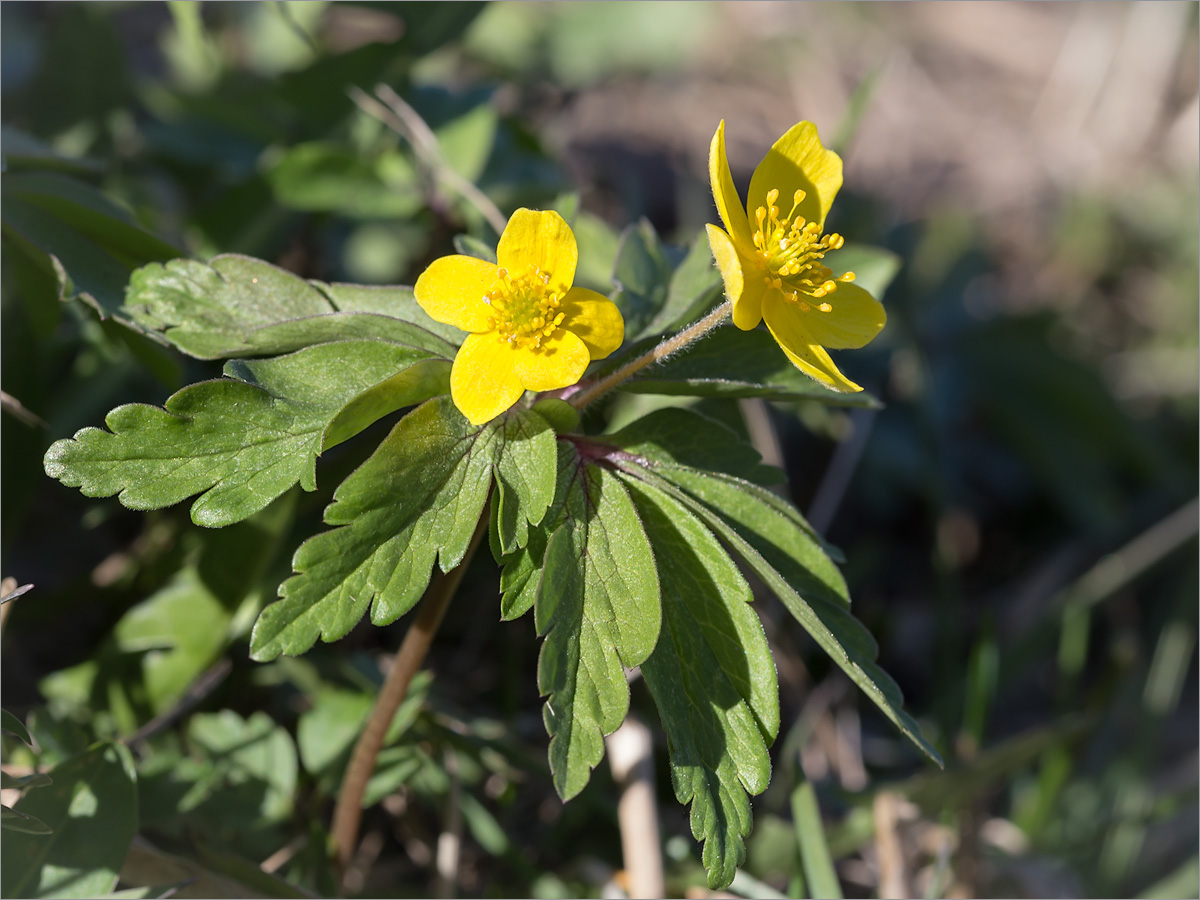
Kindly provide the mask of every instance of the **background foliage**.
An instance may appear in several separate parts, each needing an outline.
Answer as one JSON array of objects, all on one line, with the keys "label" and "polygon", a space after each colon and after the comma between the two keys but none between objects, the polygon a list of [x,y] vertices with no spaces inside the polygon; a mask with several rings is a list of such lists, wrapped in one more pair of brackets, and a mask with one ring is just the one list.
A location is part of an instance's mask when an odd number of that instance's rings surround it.
[{"label": "background foliage", "polygon": [[[45,448],[126,402],[161,403],[181,386],[220,374],[220,363],[185,359],[120,323],[131,271],[150,262],[242,252],[319,282],[408,283],[461,232],[494,240],[485,222],[394,131],[354,106],[346,87],[390,83],[430,124],[456,174],[477,183],[502,209],[578,204],[579,282],[618,297],[634,334],[655,334],[701,305],[679,275],[708,265],[694,235],[712,213],[703,164],[716,119],[728,119],[734,177],[744,184],[763,147],[799,118],[811,118],[845,155],[848,179],[830,227],[893,250],[903,263],[885,297],[890,325],[870,348],[838,359],[885,407],[837,410],[807,401],[715,397],[695,403],[787,469],[789,495],[841,552],[854,606],[948,769],[934,772],[795,627],[748,569],[782,687],[772,787],[757,800],[746,868],[731,889],[749,896],[920,891],[928,895],[1169,896],[1198,890],[1196,753],[1197,33],[1195,5],[854,7],[831,4],[62,4],[4,4],[3,43],[2,571],[35,589],[3,607],[4,802],[26,816],[5,834],[5,896],[92,896],[119,884],[144,897],[191,878],[186,896],[334,894],[324,843],[330,802],[399,630],[360,626],[340,643],[265,664],[249,662],[249,630],[338,485],[378,443],[395,416],[322,455],[314,494],[292,490],[250,519],[217,531],[194,527],[186,504],[146,515],[82,496],[43,476]],[[568,806],[554,795],[537,695],[537,641],[528,620],[498,624],[496,569],[481,558],[468,574],[421,682],[392,725],[348,886],[356,896],[448,893],[436,865],[445,834],[462,838],[456,889],[467,894],[573,896],[619,890],[621,858],[613,786],[604,767]],[[700,860],[659,746],[655,758],[670,891],[702,890]],[[592,414],[591,428],[618,427],[673,398],[624,396]],[[705,377],[704,357],[680,358],[652,374],[663,382]],[[170,297],[145,298],[146,316],[169,323]],[[631,708],[654,721],[646,687],[633,686]],[[675,501],[635,486],[640,510]],[[761,384],[791,376],[770,368],[746,373]],[[308,449],[296,447],[297,478],[312,470]],[[712,576],[736,591],[736,572]]]}]

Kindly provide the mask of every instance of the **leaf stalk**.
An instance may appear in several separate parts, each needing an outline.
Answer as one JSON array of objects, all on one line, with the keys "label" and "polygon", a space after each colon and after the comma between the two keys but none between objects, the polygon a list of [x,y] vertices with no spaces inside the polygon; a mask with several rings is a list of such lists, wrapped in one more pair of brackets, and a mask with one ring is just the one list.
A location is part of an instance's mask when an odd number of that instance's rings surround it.
[{"label": "leaf stalk", "polygon": [[343,873],[349,867],[357,840],[363,810],[362,800],[388,729],[398,708],[407,695],[412,679],[423,663],[450,603],[477,548],[488,527],[487,514],[481,516],[461,563],[448,573],[437,573],[405,636],[388,672],[367,722],[357,741],[337,798],[331,829],[331,836],[336,862]]},{"label": "leaf stalk", "polygon": [[568,402],[576,409],[580,410],[647,366],[661,361],[699,339],[722,323],[731,312],[731,304],[727,299],[703,318],[693,323],[604,378],[569,398]]}]

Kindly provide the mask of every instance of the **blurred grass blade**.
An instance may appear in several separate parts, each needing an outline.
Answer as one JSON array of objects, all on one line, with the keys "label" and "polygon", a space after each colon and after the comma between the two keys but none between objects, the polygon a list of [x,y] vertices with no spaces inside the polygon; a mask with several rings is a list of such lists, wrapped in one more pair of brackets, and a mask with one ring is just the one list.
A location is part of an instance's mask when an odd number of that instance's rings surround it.
[{"label": "blurred grass blade", "polygon": [[848,102],[829,147],[842,156],[847,152],[857,133],[865,112],[875,91],[884,66],[878,62],[859,83],[856,87]]},{"label": "blurred grass blade", "polygon": [[762,881],[739,869],[727,889],[729,893],[738,895],[755,900],[787,900],[787,895],[781,893]]},{"label": "blurred grass blade", "polygon": [[1200,894],[1200,856],[1193,856],[1177,869],[1137,895],[1138,900],[1167,900],[1167,898],[1190,897]]},{"label": "blurred grass blade", "polygon": [[841,900],[842,895],[839,881],[834,870],[815,793],[811,783],[802,779],[792,791],[791,804],[795,829],[805,876],[812,897],[833,900]]},{"label": "blurred grass blade", "polygon": [[1146,710],[1152,715],[1164,716],[1170,713],[1178,704],[1196,641],[1195,631],[1190,625],[1177,619],[1168,623],[1161,633],[1146,681],[1143,697]]}]

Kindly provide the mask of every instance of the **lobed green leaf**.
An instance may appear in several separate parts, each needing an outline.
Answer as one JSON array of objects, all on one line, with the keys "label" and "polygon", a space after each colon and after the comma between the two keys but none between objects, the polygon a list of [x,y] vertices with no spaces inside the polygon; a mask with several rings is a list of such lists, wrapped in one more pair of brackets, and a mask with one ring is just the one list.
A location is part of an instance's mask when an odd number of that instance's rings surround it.
[{"label": "lobed green leaf", "polygon": [[[389,624],[410,609],[425,590],[435,558],[444,572],[461,562],[486,501],[493,476],[504,467],[513,498],[524,515],[540,522],[550,490],[538,480],[554,483],[553,457],[546,453],[547,441],[553,447],[553,432],[543,418],[528,410],[515,409],[481,428],[471,426],[446,397],[427,402],[400,421],[372,456],[338,487],[324,520],[338,528],[313,536],[298,548],[293,560],[294,575],[280,587],[280,600],[265,609],[254,628],[250,646],[253,658],[266,661],[282,653],[303,654],[319,637],[328,642],[346,635],[370,605],[372,623]],[[510,460],[499,461],[506,447]],[[512,475],[513,468],[521,470],[522,478]],[[539,473],[533,462],[546,466]]]},{"label": "lobed green leaf", "polygon": [[[713,509],[689,491],[678,487],[656,472],[625,459],[618,463],[631,474],[647,481],[683,504],[694,513],[759,576],[825,652],[878,707],[889,720],[923,752],[940,765],[940,756],[922,735],[918,724],[903,709],[903,697],[897,685],[875,661],[877,646],[868,631],[850,612],[842,597],[831,598],[826,591],[815,591],[803,597],[757,548],[765,539],[761,530],[754,542],[743,536],[742,530],[749,530],[744,521],[732,526],[725,517],[729,512],[723,504]],[[770,555],[775,559],[786,558],[786,551],[777,547]],[[722,504],[732,499],[729,494],[721,492]],[[702,475],[709,483],[718,481]]]},{"label": "lobed green leaf", "polygon": [[674,791],[680,803],[691,803],[691,829],[703,846],[702,857],[712,889],[728,887],[745,856],[744,839],[752,827],[749,795],[763,792],[770,781],[769,746],[779,727],[778,691],[774,663],[759,618],[749,605],[753,595],[737,568],[712,533],[678,502],[635,478],[626,479],[653,548],[662,590],[663,624],[657,646],[641,668],[667,734]]},{"label": "lobed green leaf", "polygon": [[628,709],[629,693],[623,667],[637,666],[649,656],[657,641],[661,618],[660,591],[653,553],[630,497],[617,477],[606,469],[586,463],[573,448],[566,449],[567,463],[560,466],[556,506],[561,504],[562,513],[546,544],[534,604],[537,632],[545,638],[538,662],[538,688],[547,699],[543,716],[550,738],[549,759],[556,791],[566,801],[583,789],[604,752],[604,736],[620,726]]},{"label": "lobed green leaf", "polygon": [[[453,358],[456,346],[427,326],[428,316],[416,317],[410,288],[394,288],[371,294],[371,290],[310,282],[266,262],[234,253],[216,256],[207,264],[185,259],[144,266],[131,274],[123,308],[141,328],[156,332],[186,354],[205,359],[287,353],[307,346],[341,340],[371,338],[386,340],[444,358]],[[377,301],[366,309],[368,296]]]},{"label": "lobed green leaf", "polygon": [[229,362],[223,379],[188,386],[168,399],[163,409],[137,403],[118,407],[105,418],[109,431],[89,427],[49,447],[43,463],[48,474],[94,498],[118,494],[122,504],[134,509],[160,509],[200,493],[190,512],[195,523],[211,527],[227,526],[260,510],[298,481],[307,491],[316,489],[315,458],[326,448],[356,433],[379,416],[446,391],[450,363],[410,347],[378,341],[348,341],[313,346],[276,359]]}]

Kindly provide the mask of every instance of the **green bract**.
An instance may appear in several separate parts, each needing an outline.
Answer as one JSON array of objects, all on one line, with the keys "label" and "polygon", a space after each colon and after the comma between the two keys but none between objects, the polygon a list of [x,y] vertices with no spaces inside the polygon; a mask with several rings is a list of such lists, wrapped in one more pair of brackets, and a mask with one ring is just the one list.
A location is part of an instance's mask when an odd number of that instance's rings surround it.
[{"label": "green bract", "polygon": [[[368,613],[373,624],[387,625],[408,612],[426,591],[435,563],[444,573],[461,564],[484,515],[500,576],[500,617],[513,620],[532,609],[542,644],[538,670],[554,785],[565,800],[583,789],[630,706],[629,670],[640,667],[667,736],[674,793],[690,810],[712,887],[728,886],[744,856],[752,796],[766,789],[780,716],[774,663],[743,572],[752,572],[893,723],[932,759],[937,757],[904,710],[896,684],[874,663],[875,643],[851,614],[847,586],[822,541],[794,507],[770,488],[783,478],[731,429],[686,407],[659,409],[608,435],[582,431],[596,424],[558,397],[524,398],[482,426],[471,425],[448,397],[450,367],[464,333],[429,319],[405,287],[367,288],[309,282],[250,257],[219,256],[207,264],[180,259],[135,270],[119,316],[192,357],[227,360],[222,378],[187,386],[158,407],[131,403],[110,412],[104,429],[88,428],[48,448],[45,471],[89,496],[117,496],[127,507],[152,510],[194,497],[192,520],[211,527],[234,524],[264,509],[294,486],[318,490],[321,454],[383,418],[407,409],[366,460],[337,486],[323,517],[329,528],[300,544],[277,600],[261,610],[249,643],[252,657],[264,661],[343,637]],[[589,376],[615,370],[658,338],[707,312],[719,297],[719,280],[702,239],[687,250],[670,249],[645,222],[627,231],[616,254],[612,298],[628,322],[628,343]],[[620,386],[627,391],[714,398],[755,396],[843,404],[877,404],[869,395],[842,396],[816,388],[779,356],[767,334],[725,328]],[[859,247],[858,263],[880,295],[895,267],[890,257]],[[300,754],[330,761],[346,748],[322,745],[316,725],[302,725]],[[165,705],[212,653],[205,642],[161,699]],[[125,641],[154,640],[153,618],[166,595],[146,604],[146,626],[122,635]],[[414,770],[406,756],[368,794],[370,799]],[[228,628],[229,614],[213,601],[212,628]],[[195,592],[185,580],[174,588],[183,599]],[[341,715],[336,697],[320,716]],[[361,702],[344,714],[362,717]],[[491,251],[476,240],[472,253]]]}]

